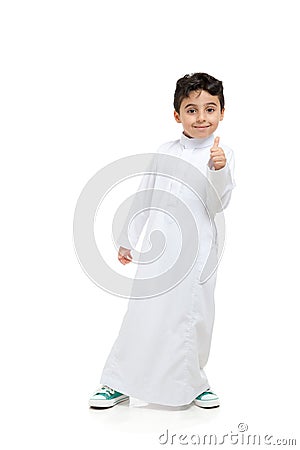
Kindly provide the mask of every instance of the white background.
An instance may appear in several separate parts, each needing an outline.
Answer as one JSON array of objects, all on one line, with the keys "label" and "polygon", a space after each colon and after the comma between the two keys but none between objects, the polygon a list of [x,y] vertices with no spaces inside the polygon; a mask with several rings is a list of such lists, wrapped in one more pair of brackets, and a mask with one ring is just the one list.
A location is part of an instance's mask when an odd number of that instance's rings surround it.
[{"label": "white background", "polygon": [[[297,1],[175,1],[127,2],[67,1],[9,1],[1,2],[0,20],[1,46],[1,254],[2,258],[1,307],[1,437],[4,449],[86,449],[115,448],[128,444],[133,448],[160,448],[158,437],[168,429],[174,434],[236,433],[239,422],[248,423],[249,433],[271,434],[280,438],[297,437],[299,382],[298,360],[299,298],[298,280],[299,226],[299,86]],[[104,363],[119,329],[128,300],[108,294],[95,285],[81,269],[73,245],[73,215],[78,196],[89,179],[104,166],[123,156],[155,150],[162,143],[179,137],[182,127],[174,122],[172,103],[176,80],[185,74],[196,71],[208,72],[223,81],[226,106],[225,118],[218,131],[222,141],[234,149],[236,160],[236,187],[226,213],[227,235],[225,251],[219,270],[216,292],[216,319],[210,359],[206,369],[210,382],[222,400],[221,408],[209,412],[195,406],[182,411],[123,403],[112,409],[97,411],[88,409],[88,398],[98,384]],[[115,250],[108,231],[105,252],[113,256]],[[130,267],[119,265],[124,274]]]}]

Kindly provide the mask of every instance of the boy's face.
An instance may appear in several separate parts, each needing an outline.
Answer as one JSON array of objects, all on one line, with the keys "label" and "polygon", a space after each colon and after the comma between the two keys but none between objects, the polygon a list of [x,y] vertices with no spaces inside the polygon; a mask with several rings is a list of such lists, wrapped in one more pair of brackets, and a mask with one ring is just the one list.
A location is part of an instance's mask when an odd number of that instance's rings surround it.
[{"label": "boy's face", "polygon": [[203,91],[192,91],[189,96],[183,99],[180,108],[179,115],[175,110],[174,113],[175,120],[183,125],[184,133],[187,137],[194,138],[206,138],[212,134],[217,128],[219,123],[223,119],[225,108],[221,112],[220,102],[217,96],[213,96],[206,91],[202,90]]}]

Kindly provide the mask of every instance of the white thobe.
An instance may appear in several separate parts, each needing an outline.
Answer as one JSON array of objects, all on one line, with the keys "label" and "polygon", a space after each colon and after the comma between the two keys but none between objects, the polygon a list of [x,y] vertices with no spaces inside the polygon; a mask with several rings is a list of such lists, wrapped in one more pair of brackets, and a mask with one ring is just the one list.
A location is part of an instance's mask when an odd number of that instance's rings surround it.
[{"label": "white thobe", "polygon": [[[194,217],[200,232],[200,250],[195,263],[186,277],[173,288],[155,297],[139,299],[131,297],[118,335],[105,363],[100,381],[120,392],[146,402],[172,406],[189,405],[199,394],[210,387],[204,368],[209,356],[215,312],[214,294],[217,270],[204,283],[200,282],[200,275],[208,249],[213,248],[213,254],[217,252],[211,224],[203,204],[188,188],[177,180],[151,174],[144,174],[138,190],[152,188],[165,190],[172,193],[187,204]],[[214,141],[213,135],[203,139],[188,138],[183,133],[180,139],[162,145],[156,152],[168,154],[189,162],[203,174],[215,188],[223,209],[227,207],[235,184],[234,177],[234,153],[227,145],[221,145],[226,157],[226,165],[222,169],[214,170],[210,157],[210,151]],[[148,224],[142,246],[142,251],[149,250],[149,236],[152,229],[160,229],[166,237],[165,253],[151,264],[142,264],[137,266],[136,278],[151,278],[168,269],[178,257],[180,236],[176,222],[168,215],[159,210],[148,210],[137,215],[130,228],[130,242],[135,246],[147,220]],[[118,244],[128,248],[121,235]],[[176,202],[173,207],[176,214]],[[203,177],[198,179],[203,183]]]}]

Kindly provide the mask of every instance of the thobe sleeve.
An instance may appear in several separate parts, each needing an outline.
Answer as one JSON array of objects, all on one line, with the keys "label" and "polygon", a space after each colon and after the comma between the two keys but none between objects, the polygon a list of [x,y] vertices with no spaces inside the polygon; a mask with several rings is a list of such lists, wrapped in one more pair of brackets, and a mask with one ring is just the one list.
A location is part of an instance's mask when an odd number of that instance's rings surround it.
[{"label": "thobe sleeve", "polygon": [[[152,189],[154,188],[156,179],[157,161],[154,156],[146,168],[138,188],[134,196],[126,219],[122,227],[121,232],[117,240],[117,245],[130,249],[136,246],[140,236],[149,217],[150,213],[150,207],[153,195],[153,191],[145,191],[141,197],[137,195],[140,191]],[[133,215],[138,212],[139,214]]]},{"label": "thobe sleeve", "polygon": [[223,148],[226,158],[226,164],[222,169],[216,170],[214,168],[211,160],[208,161],[206,173],[208,181],[207,186],[207,195],[206,199],[209,210],[214,213],[220,212],[228,206],[231,196],[232,191],[236,184],[234,178],[234,166],[235,164],[233,151],[229,147]]}]

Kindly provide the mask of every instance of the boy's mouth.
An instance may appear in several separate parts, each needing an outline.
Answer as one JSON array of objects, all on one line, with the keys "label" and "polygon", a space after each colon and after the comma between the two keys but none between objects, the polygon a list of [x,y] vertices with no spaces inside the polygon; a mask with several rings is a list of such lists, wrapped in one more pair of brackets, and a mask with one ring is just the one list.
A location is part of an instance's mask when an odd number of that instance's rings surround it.
[{"label": "boy's mouth", "polygon": [[209,125],[205,126],[194,126],[194,128],[202,129],[209,128]]}]

